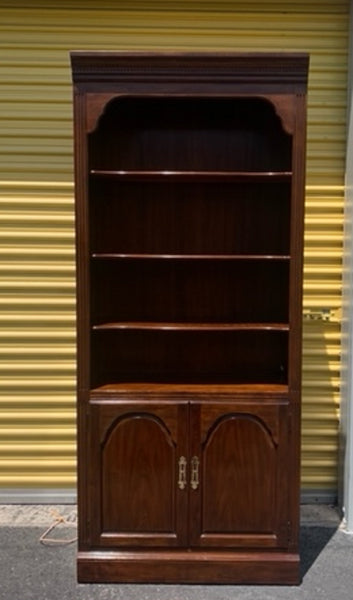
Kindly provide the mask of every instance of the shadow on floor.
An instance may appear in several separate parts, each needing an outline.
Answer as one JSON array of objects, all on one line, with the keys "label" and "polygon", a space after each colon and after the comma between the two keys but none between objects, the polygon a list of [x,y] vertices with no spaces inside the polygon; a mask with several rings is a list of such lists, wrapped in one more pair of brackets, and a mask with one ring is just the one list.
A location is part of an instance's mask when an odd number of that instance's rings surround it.
[{"label": "shadow on floor", "polygon": [[336,532],[338,528],[337,526],[302,526],[300,532],[300,546],[301,568],[301,576],[303,577],[309,570],[324,549]]}]

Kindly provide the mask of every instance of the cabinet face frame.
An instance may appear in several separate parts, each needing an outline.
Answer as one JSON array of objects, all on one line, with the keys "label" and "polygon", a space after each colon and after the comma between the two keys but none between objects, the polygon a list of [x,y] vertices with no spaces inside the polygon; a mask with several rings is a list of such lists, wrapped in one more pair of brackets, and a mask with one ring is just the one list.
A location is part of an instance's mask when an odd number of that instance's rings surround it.
[{"label": "cabinet face frame", "polygon": [[[79,537],[79,581],[179,581],[182,567],[185,582],[298,583],[298,565],[300,422],[302,266],[305,157],[305,121],[308,56],[304,54],[160,53],[85,53],[75,52],[71,54],[74,84],[75,162],[77,258],[78,362],[78,500],[80,520]],[[117,537],[102,534],[101,488],[96,488],[99,455],[91,450],[100,446],[96,424],[101,419],[99,412],[105,402],[114,404],[116,395],[104,388],[114,383],[98,376],[92,377],[94,367],[91,349],[92,311],[88,300],[93,279],[91,271],[92,257],[89,204],[91,169],[88,140],[108,106],[116,98],[157,99],[170,98],[175,100],[187,98],[239,99],[254,98],[269,103],[292,141],[292,153],[290,175],[285,185],[290,186],[290,245],[286,258],[289,270],[287,330],[288,352],[285,382],[276,379],[266,382],[257,381],[251,389],[254,413],[251,420],[254,424],[272,390],[282,389],[275,399],[281,442],[277,484],[284,476],[285,467],[290,473],[285,492],[281,498],[275,538],[258,536],[256,543],[246,545],[246,535],[210,535],[203,533],[200,503],[196,502],[197,493],[188,492],[189,508],[185,508],[185,500],[179,501],[180,515],[186,511],[190,516],[186,520],[191,537],[187,533],[185,524],[178,526],[177,542],[166,536],[160,547],[175,546],[169,551],[157,549],[158,539],[152,535],[145,541],[149,554],[133,540],[134,558],[127,549],[123,554]],[[181,447],[188,446],[189,460],[200,450],[200,434],[196,432],[207,411],[205,404],[213,402],[212,386],[222,388],[221,378],[200,383],[201,392],[193,382],[176,381],[168,402],[174,398],[181,422],[189,410],[188,434],[181,433]],[[224,385],[233,385],[231,395],[222,400],[225,409],[229,411],[234,402],[234,415],[238,415],[244,400],[242,381],[224,381]],[[173,387],[173,380],[166,378],[157,394],[156,387],[145,389],[142,401],[157,406],[168,386]],[[132,403],[137,386],[144,384],[136,379],[127,391],[126,404]],[[209,174],[210,185],[215,184],[220,174]],[[143,173],[137,176],[148,181],[152,178]],[[196,174],[193,179],[201,181],[205,174]],[[191,515],[200,513],[200,519],[193,520]],[[116,381],[118,390],[126,382]],[[201,523],[199,530],[194,523]],[[286,468],[283,458],[286,453]]]}]

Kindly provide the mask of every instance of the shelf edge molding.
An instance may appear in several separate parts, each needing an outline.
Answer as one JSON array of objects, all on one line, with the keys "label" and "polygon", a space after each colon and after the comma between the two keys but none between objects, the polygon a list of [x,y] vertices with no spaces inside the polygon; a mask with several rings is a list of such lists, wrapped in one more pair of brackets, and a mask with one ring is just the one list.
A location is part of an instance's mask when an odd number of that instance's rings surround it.
[{"label": "shelf edge molding", "polygon": [[215,182],[219,181],[246,182],[263,182],[267,181],[276,182],[289,181],[292,176],[292,171],[266,171],[262,172],[232,171],[180,171],[158,170],[103,170],[91,169],[90,172],[91,177],[113,179],[125,181],[146,181],[165,182],[169,181],[178,182]]},{"label": "shelf edge molding", "polygon": [[224,331],[228,332],[241,331],[257,331],[261,332],[278,331],[284,332],[289,330],[289,323],[253,323],[249,322],[243,323],[214,323],[156,322],[107,322],[109,323],[96,324],[91,327],[93,331],[129,330],[136,330],[140,331],[144,330],[169,331]]}]

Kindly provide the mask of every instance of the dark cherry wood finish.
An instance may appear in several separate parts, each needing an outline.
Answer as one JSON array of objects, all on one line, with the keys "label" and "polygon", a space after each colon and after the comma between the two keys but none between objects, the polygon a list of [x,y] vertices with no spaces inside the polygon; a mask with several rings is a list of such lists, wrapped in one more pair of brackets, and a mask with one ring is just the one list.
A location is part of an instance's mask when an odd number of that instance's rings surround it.
[{"label": "dark cherry wood finish", "polygon": [[308,56],[303,54],[76,53],[71,53],[74,87],[78,319],[78,468],[79,532],[78,577],[81,582],[298,583],[302,260],[304,179],[305,163],[305,104]]}]

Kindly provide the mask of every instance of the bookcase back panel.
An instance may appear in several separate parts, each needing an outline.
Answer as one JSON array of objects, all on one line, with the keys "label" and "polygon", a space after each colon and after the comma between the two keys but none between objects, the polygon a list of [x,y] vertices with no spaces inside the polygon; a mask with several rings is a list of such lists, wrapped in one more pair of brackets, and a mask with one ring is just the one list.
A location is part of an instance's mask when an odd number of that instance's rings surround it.
[{"label": "bookcase back panel", "polygon": [[120,97],[108,103],[95,131],[90,136],[89,145],[90,169],[138,169],[205,170],[276,171],[291,170],[291,137],[285,133],[273,106],[266,100],[260,98],[174,97]]},{"label": "bookcase back panel", "polygon": [[288,323],[288,292],[289,262],[282,260],[201,260],[149,259],[101,259],[94,259],[91,272],[91,315],[92,325],[115,321],[200,322],[274,322]]},{"label": "bookcase back panel", "polygon": [[289,254],[290,192],[290,182],[249,182],[245,183],[221,182],[214,183],[206,182],[165,182],[118,182],[111,179],[98,179],[90,182],[90,212],[91,216],[90,239],[92,253],[212,254]]},{"label": "bookcase back panel", "polygon": [[288,333],[281,331],[215,331],[211,333],[207,331],[127,330],[92,331],[92,358],[91,387],[95,388],[102,385],[123,382],[150,382],[201,383],[287,383],[288,357]]}]

